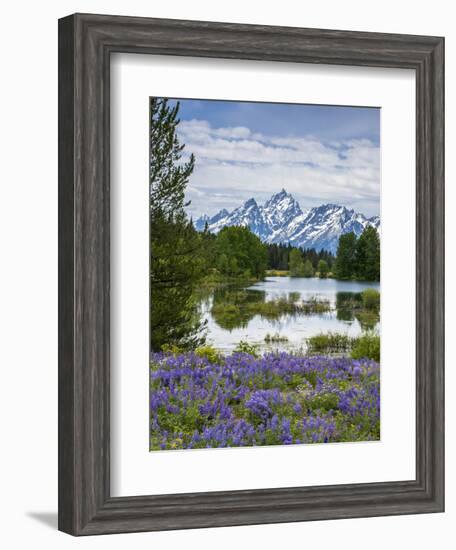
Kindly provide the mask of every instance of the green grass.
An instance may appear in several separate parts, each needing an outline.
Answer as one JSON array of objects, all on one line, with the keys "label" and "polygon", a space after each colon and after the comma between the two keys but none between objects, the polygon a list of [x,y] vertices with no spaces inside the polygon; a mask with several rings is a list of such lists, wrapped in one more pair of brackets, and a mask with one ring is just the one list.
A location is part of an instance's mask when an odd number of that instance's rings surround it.
[{"label": "green grass", "polygon": [[336,353],[349,354],[354,359],[368,358],[380,362],[380,335],[370,332],[368,332],[358,337],[350,337],[346,334],[334,333],[329,332],[316,335],[307,339],[308,351],[309,354],[329,354]]},{"label": "green grass", "polygon": [[285,270],[269,269],[270,270],[266,270],[266,276],[283,277],[288,277],[289,275],[289,270]]},{"label": "green grass", "polygon": [[347,336],[349,335],[329,332],[325,334],[323,333],[311,337],[307,339],[308,348],[308,352],[313,354],[349,352],[352,348],[354,343],[354,338]]},{"label": "green grass", "polygon": [[372,288],[368,288],[361,292],[362,301],[364,309],[377,310],[380,306],[380,292]]},{"label": "green grass", "polygon": [[268,332],[263,340],[267,343],[281,343],[288,342],[288,337],[284,335],[281,335],[277,333],[271,336]]},{"label": "green grass", "polygon": [[242,274],[236,277],[232,277],[220,274],[217,270],[211,269],[198,283],[197,289],[203,290],[210,290],[233,285],[241,285],[248,286],[256,282],[262,279]]},{"label": "green grass", "polygon": [[368,358],[380,362],[380,336],[376,334],[367,333],[357,338],[352,348],[351,355],[352,359],[357,359]]}]

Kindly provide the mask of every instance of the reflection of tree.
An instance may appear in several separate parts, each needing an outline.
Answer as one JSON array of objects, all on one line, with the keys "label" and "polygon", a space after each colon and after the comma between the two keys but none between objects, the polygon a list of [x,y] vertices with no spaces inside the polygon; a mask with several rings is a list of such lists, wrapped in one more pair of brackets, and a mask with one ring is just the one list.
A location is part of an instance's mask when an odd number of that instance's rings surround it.
[{"label": "reflection of tree", "polygon": [[359,323],[363,331],[373,329],[380,320],[380,314],[378,308],[368,309],[363,307],[362,293],[348,292],[341,292],[336,293],[336,305],[337,319],[342,321],[353,322],[355,318]]},{"label": "reflection of tree", "polygon": [[301,297],[301,296],[300,292],[294,291],[290,292],[289,291],[288,297],[289,301],[293,303],[295,303],[299,301]]},{"label": "reflection of tree", "polygon": [[352,309],[362,307],[362,297],[361,293],[355,292],[344,291],[340,291],[336,293],[336,307],[344,309]]},{"label": "reflection of tree", "polygon": [[213,292],[212,290],[205,287],[197,287],[193,292],[195,300],[197,301],[199,306],[200,312],[206,311],[210,308],[212,300],[212,296]]},{"label": "reflection of tree", "polygon": [[223,288],[215,289],[211,313],[213,318],[220,327],[227,330],[232,330],[236,328],[245,328],[251,320],[256,314],[255,304],[265,303],[266,295],[265,291],[255,291],[247,290],[240,288],[227,287]]},{"label": "reflection of tree", "polygon": [[370,330],[374,329],[377,324],[380,320],[380,316],[378,310],[360,310],[355,316],[359,323],[363,331]]},{"label": "reflection of tree", "polygon": [[324,313],[330,310],[330,301],[320,300],[314,297],[304,302],[300,300],[300,292],[284,293],[273,300],[266,300],[266,293],[262,291],[226,287],[214,291],[214,299],[211,311],[212,316],[219,326],[228,330],[246,327],[250,321],[257,315],[269,321],[277,321],[285,317],[293,317],[301,315],[311,315]]},{"label": "reflection of tree", "polygon": [[343,321],[346,322],[353,322],[354,318],[354,314],[352,309],[348,309],[338,308],[336,310],[336,316],[337,320]]},{"label": "reflection of tree", "polygon": [[352,322],[354,319],[354,310],[360,308],[362,305],[362,299],[360,293],[348,292],[341,291],[336,293],[336,313],[337,319],[343,321],[348,322]]}]

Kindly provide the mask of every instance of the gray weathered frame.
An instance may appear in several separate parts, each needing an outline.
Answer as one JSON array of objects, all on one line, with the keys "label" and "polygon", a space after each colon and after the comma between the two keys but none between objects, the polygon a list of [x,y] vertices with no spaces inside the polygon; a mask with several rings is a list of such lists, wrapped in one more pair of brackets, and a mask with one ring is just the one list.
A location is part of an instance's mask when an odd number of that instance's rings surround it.
[{"label": "gray weathered frame", "polygon": [[[59,20],[59,529],[74,535],[128,532],[436,512],[444,511],[444,123],[444,38],[434,37],[355,32],[77,14]],[[123,52],[292,62],[404,68],[416,70],[416,423],[416,480],[394,482],[114,498],[110,496],[110,407],[109,250],[110,246],[109,181],[110,53]]]}]

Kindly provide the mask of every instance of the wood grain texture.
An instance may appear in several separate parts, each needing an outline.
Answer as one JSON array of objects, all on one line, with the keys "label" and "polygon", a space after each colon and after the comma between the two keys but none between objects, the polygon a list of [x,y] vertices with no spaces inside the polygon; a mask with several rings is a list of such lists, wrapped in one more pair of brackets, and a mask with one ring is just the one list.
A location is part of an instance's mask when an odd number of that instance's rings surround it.
[{"label": "wood grain texture", "polygon": [[[59,61],[59,89],[58,112],[59,116],[58,165],[58,240],[59,255],[58,262],[58,299],[59,321],[58,350],[58,426],[59,436],[58,459],[59,478],[58,511],[60,528],[68,532],[74,532],[75,503],[74,494],[75,485],[73,460],[74,446],[74,387],[73,383],[74,363],[73,331],[74,301],[71,289],[74,289],[74,266],[73,259],[74,237],[74,190],[73,167],[75,163],[73,141],[75,123],[73,114],[74,102],[74,49],[73,45],[74,29],[74,18],[60,22],[58,47]],[[64,482],[62,476],[65,471]]]},{"label": "wood grain texture", "polygon": [[[370,33],[76,14],[59,21],[59,530],[78,535],[271,523],[444,511],[444,503],[444,169],[444,40],[438,37]],[[109,489],[109,462],[110,444],[109,421],[110,394],[109,267],[109,61],[111,52],[125,52],[290,62],[405,68],[416,70],[417,96],[416,225],[416,392],[416,480],[397,482],[112,498]]]}]

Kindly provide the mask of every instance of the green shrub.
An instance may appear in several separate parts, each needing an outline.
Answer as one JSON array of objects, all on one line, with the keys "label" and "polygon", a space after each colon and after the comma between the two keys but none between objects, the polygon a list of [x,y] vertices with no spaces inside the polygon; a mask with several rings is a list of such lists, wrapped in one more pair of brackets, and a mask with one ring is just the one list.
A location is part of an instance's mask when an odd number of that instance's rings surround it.
[{"label": "green shrub", "polygon": [[330,332],[326,334],[318,334],[307,339],[308,349],[309,353],[316,353],[345,352],[350,350],[354,343],[354,339],[344,334]]},{"label": "green shrub", "polygon": [[212,346],[208,345],[199,347],[195,350],[195,354],[200,357],[205,358],[211,363],[216,363],[220,362],[221,358],[222,358],[220,353]]},{"label": "green shrub", "polygon": [[351,337],[344,334],[334,333],[330,333],[324,334],[318,334],[307,339],[307,352],[313,354],[341,353],[350,352],[352,359],[358,359],[367,358],[380,362],[380,336],[371,332],[366,333],[358,337]]},{"label": "green shrub", "polygon": [[369,309],[378,309],[380,306],[380,292],[375,289],[371,288],[367,288],[361,293],[363,305],[364,308]]},{"label": "green shrub", "polygon": [[174,355],[182,353],[186,350],[176,345],[172,344],[164,344],[161,346],[161,350],[165,353],[173,354]]},{"label": "green shrub", "polygon": [[351,356],[353,359],[357,359],[368,358],[380,362],[380,336],[378,335],[368,333],[363,335],[356,339],[354,345],[352,349]]},{"label": "green shrub", "polygon": [[241,340],[237,345],[235,349],[234,350],[235,353],[245,353],[251,355],[255,357],[258,357],[258,346],[253,344],[251,344],[246,341]]}]

